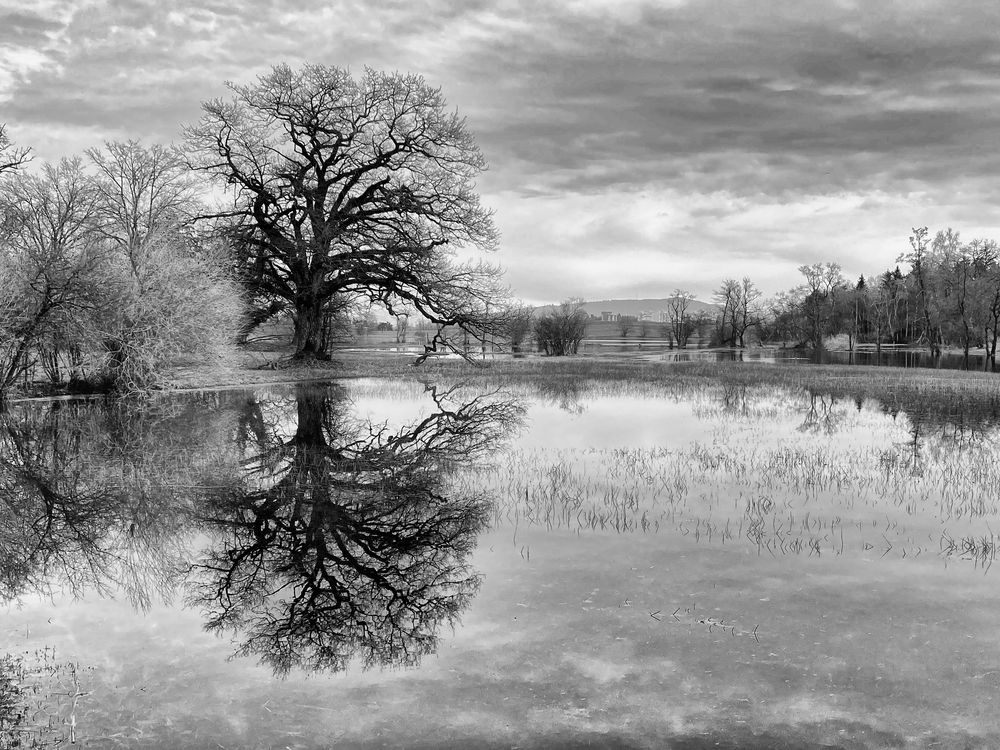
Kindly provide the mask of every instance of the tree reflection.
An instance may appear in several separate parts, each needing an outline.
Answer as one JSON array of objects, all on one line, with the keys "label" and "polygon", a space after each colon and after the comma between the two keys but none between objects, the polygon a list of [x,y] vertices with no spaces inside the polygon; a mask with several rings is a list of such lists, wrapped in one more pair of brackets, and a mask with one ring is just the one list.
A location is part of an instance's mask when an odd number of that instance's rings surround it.
[{"label": "tree reflection", "polygon": [[808,406],[800,410],[803,415],[803,421],[797,429],[801,432],[832,435],[837,433],[844,421],[846,415],[843,411],[837,409],[837,396],[807,389],[809,400]]},{"label": "tree reflection", "polygon": [[[177,532],[184,522],[178,518],[179,506],[189,501],[197,461],[157,461],[155,445],[163,445],[165,436],[159,431],[152,441],[135,438],[161,419],[153,410],[141,415],[126,406],[54,401],[42,407],[16,409],[0,413],[0,601],[14,601],[28,593],[51,593],[63,589],[78,597],[89,590],[102,594],[122,592],[136,606],[147,608],[154,592],[168,600],[181,566]],[[126,446],[112,438],[116,434],[127,439]]]},{"label": "tree reflection", "polygon": [[586,409],[584,402],[584,387],[579,379],[550,378],[540,381],[536,386],[539,397],[544,401],[555,405],[562,410],[571,414],[578,415],[583,414]]},{"label": "tree reflection", "polygon": [[236,490],[217,495],[202,521],[214,530],[215,542],[198,566],[191,601],[205,609],[208,629],[236,634],[241,655],[255,655],[281,674],[298,665],[313,670],[342,670],[354,659],[366,667],[411,665],[435,649],[439,628],[454,621],[476,594],[481,579],[467,563],[478,534],[488,523],[489,505],[486,495],[459,494],[449,483],[459,465],[484,455],[521,422],[522,408],[514,402],[482,395],[460,404],[456,390],[426,389],[434,406],[430,414],[399,430],[350,416],[343,390],[298,387],[294,401],[275,408],[255,401],[248,404],[240,423],[239,442],[245,452],[243,480]]}]

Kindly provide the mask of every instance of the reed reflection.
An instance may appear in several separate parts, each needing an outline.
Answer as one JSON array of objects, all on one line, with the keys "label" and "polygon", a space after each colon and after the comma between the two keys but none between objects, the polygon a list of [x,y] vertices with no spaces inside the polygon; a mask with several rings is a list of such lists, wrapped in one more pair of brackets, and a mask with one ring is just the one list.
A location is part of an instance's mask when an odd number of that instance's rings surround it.
[{"label": "reed reflection", "polygon": [[281,674],[297,666],[313,670],[341,670],[355,660],[365,667],[412,665],[435,650],[440,628],[455,621],[477,592],[481,580],[467,560],[491,514],[487,494],[456,490],[450,480],[459,468],[484,456],[521,423],[522,406],[492,395],[461,401],[457,391],[427,387],[432,413],[398,430],[353,416],[343,389],[298,387],[292,400],[281,403],[249,403],[240,422],[239,442],[245,452],[241,483],[211,500],[200,522],[211,530],[214,541],[197,566],[190,601],[205,610],[207,629],[233,633],[242,655],[254,655]]}]

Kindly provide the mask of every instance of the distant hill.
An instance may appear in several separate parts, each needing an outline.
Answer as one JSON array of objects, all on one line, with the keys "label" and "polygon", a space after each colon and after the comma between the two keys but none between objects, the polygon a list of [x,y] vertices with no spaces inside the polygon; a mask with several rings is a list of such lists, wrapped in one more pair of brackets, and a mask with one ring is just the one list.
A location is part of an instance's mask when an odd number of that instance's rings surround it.
[{"label": "distant hill", "polygon": [[[584,303],[584,309],[589,315],[600,316],[602,312],[609,312],[619,315],[628,315],[638,318],[644,311],[653,313],[654,318],[660,310],[667,311],[669,307],[670,298],[647,298],[645,299],[619,299],[588,301]],[[714,312],[719,309],[717,305],[696,300],[691,300],[688,306],[688,314],[693,315],[706,310]],[[552,305],[536,308],[540,314],[552,309]]]}]

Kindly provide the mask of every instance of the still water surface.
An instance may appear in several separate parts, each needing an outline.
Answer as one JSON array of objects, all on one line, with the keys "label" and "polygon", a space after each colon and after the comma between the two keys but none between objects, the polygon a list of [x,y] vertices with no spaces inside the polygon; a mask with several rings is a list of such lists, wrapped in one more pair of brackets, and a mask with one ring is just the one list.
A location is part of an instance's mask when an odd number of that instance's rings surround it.
[{"label": "still water surface", "polygon": [[4,603],[0,671],[0,745],[54,746],[73,738],[83,747],[227,748],[414,747],[999,747],[1000,600],[994,563],[1000,515],[997,415],[988,407],[845,400],[817,392],[701,383],[551,385],[489,391],[361,379],[328,386],[216,392],[175,397],[139,412],[85,400],[16,404],[0,424],[0,594]]},{"label": "still water surface", "polygon": [[661,341],[624,340],[610,341],[585,340],[581,345],[580,352],[586,354],[629,356],[654,361],[681,362],[699,361],[720,362],[746,361],[785,365],[804,364],[834,364],[977,371],[991,370],[985,354],[970,354],[968,358],[955,351],[947,352],[935,357],[925,349],[886,347],[880,352],[867,345],[854,351],[838,350],[811,351],[797,348],[757,347],[742,349],[719,348],[705,349],[692,348],[676,349]]}]

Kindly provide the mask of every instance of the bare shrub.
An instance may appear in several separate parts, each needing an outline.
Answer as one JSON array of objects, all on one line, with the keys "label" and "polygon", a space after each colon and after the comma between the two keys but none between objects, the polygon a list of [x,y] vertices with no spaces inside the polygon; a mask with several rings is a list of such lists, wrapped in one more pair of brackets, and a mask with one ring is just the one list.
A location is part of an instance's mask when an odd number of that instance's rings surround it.
[{"label": "bare shrub", "polygon": [[108,287],[119,302],[107,308],[97,326],[100,330],[104,354],[103,375],[116,391],[128,393],[145,391],[159,384],[166,369],[180,361],[207,363],[220,361],[232,350],[241,322],[242,308],[236,283],[222,270],[223,266],[210,254],[194,252],[176,235],[159,235],[150,239],[128,257],[116,256],[108,265]]},{"label": "bare shrub", "polygon": [[583,308],[583,301],[578,299],[569,299],[551,311],[538,317],[534,326],[535,334],[540,350],[551,356],[561,356],[576,354],[585,333],[588,315]]}]

